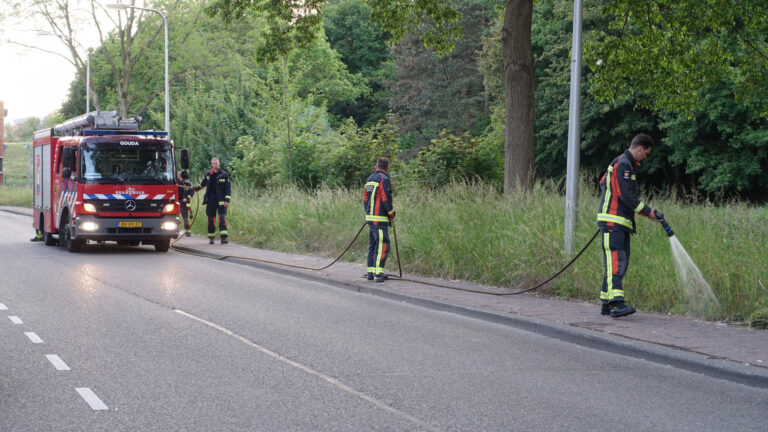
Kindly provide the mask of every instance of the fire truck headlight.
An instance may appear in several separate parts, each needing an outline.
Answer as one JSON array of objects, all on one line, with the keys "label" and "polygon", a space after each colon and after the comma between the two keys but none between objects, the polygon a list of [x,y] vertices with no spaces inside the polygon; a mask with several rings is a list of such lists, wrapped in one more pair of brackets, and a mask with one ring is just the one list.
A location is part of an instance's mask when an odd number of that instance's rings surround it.
[{"label": "fire truck headlight", "polygon": [[83,204],[83,210],[86,212],[91,213],[95,213],[96,211],[96,207],[94,204],[90,203],[87,203]]},{"label": "fire truck headlight", "polygon": [[178,223],[171,221],[167,221],[163,223],[162,222],[161,229],[170,231],[177,230],[178,226]]},{"label": "fire truck headlight", "polygon": [[169,203],[164,206],[163,211],[165,213],[173,212],[175,210],[176,206],[174,203]]},{"label": "fire truck headlight", "polygon": [[98,224],[94,222],[88,221],[87,221],[80,224],[80,229],[84,231],[96,231],[98,228]]}]

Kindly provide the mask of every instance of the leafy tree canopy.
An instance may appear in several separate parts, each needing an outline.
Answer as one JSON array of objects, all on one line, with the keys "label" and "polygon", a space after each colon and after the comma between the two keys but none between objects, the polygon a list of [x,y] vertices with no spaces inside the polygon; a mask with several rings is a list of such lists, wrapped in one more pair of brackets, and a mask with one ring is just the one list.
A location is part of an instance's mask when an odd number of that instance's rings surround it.
[{"label": "leafy tree canopy", "polygon": [[646,97],[638,98],[638,104],[647,108],[664,108],[690,115],[706,102],[706,94],[701,91],[727,80],[733,83],[733,91],[737,98],[763,114],[768,113],[768,96],[763,82],[768,71],[768,0],[660,0],[646,1],[624,0],[602,0],[601,5],[609,22],[607,26],[597,31],[595,39],[586,46],[585,55],[588,63],[596,73],[593,77],[595,94],[602,98],[612,100],[641,91]]}]

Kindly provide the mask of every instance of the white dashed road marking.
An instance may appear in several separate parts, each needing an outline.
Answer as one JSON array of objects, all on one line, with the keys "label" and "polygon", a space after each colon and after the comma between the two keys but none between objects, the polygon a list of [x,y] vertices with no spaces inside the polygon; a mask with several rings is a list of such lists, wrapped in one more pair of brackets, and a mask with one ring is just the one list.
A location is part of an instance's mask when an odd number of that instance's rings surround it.
[{"label": "white dashed road marking", "polygon": [[0,310],[8,310],[7,306],[2,303],[0,303]]},{"label": "white dashed road marking", "polygon": [[339,389],[351,394],[376,406],[390,413],[394,414],[411,422],[426,430],[433,432],[442,432],[440,428],[435,427],[424,421],[405,412],[390,406],[386,403],[355,389],[332,377],[285,357],[251,341],[244,337],[216,324],[211,322],[187,313],[181,310],[174,309],[175,312],[197,321],[221,332],[236,339],[245,344],[279,361],[304,371],[309,374],[325,381]]},{"label": "white dashed road marking", "polygon": [[32,332],[25,332],[25,335],[29,338],[31,342],[36,343],[44,343],[43,341],[36,333]]},{"label": "white dashed road marking", "polygon": [[62,371],[67,371],[71,370],[66,364],[58,355],[52,354],[47,354],[46,357],[53,365],[57,370]]},{"label": "white dashed road marking", "polygon": [[80,395],[88,404],[92,410],[108,410],[108,408],[98,397],[90,388],[76,388],[76,390]]},{"label": "white dashed road marking", "polygon": [[15,316],[8,316],[9,319],[15,324],[23,324],[23,322],[19,317]]}]

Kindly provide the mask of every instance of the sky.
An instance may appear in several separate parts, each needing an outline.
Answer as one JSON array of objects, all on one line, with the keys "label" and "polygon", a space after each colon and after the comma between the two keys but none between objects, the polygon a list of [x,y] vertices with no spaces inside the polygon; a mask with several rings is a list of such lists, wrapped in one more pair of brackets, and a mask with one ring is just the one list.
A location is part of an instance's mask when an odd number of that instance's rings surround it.
[{"label": "sky", "polygon": [[[13,44],[9,44],[7,40],[24,43],[68,56],[68,50],[57,36],[38,36],[37,31],[51,31],[50,27],[42,20],[29,19],[21,22],[5,21],[0,25],[0,99],[8,113],[4,123],[19,121],[31,116],[42,118],[61,107],[68,94],[70,82],[75,78],[76,69],[72,64],[62,57],[35,49],[26,48]],[[80,25],[73,37],[86,48],[93,48],[99,46],[99,37],[96,28]],[[5,0],[0,0],[0,15],[8,10]],[[82,9],[78,13],[88,12]]]}]

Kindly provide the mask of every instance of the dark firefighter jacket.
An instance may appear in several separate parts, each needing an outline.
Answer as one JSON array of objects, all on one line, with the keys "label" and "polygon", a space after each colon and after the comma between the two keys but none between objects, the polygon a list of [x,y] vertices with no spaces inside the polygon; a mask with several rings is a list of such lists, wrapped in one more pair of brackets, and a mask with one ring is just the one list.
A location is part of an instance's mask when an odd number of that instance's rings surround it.
[{"label": "dark firefighter jacket", "polygon": [[[194,194],[194,191],[191,186],[191,183],[187,181],[183,181],[183,183],[179,184],[177,198],[179,202],[182,207],[191,207],[191,199]],[[182,202],[186,198],[188,202]]]},{"label": "dark firefighter jacket", "polygon": [[635,225],[634,214],[639,213],[645,216],[650,214],[651,208],[638,199],[638,187],[636,177],[636,169],[637,163],[629,150],[626,151],[612,161],[600,182],[601,200],[597,218],[598,226],[618,229],[635,233]]},{"label": "dark firefighter jacket", "polygon": [[206,173],[200,185],[201,187],[205,187],[204,204],[215,204],[222,205],[226,202],[230,202],[231,194],[231,186],[228,173],[222,169],[217,172],[212,169]]},{"label": "dark firefighter jacket", "polygon": [[391,192],[391,187],[389,178],[383,171],[377,170],[367,178],[364,190],[363,201],[367,222],[374,225],[390,225],[390,216],[394,214]]}]

